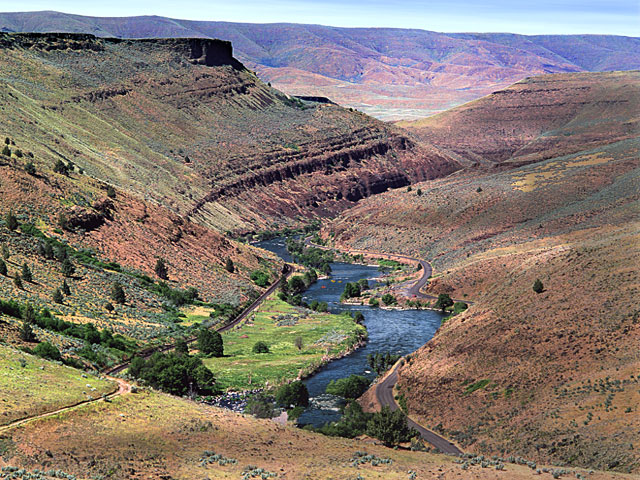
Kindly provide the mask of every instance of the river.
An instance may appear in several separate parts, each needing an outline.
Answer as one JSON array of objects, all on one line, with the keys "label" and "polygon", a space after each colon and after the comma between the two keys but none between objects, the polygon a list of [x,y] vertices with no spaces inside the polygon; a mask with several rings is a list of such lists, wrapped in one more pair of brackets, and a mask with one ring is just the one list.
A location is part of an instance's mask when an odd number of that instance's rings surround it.
[{"label": "river", "polygon": [[[369,336],[367,344],[348,356],[331,362],[316,373],[304,381],[309,391],[311,404],[299,419],[299,423],[320,426],[327,422],[340,420],[340,398],[325,393],[325,389],[329,381],[355,374],[367,376],[372,379],[376,376],[371,372],[367,362],[367,354],[379,352],[405,355],[414,351],[431,339],[441,323],[443,315],[436,311],[428,310],[387,310],[365,306],[340,305],[339,298],[347,282],[355,282],[361,279],[370,279],[370,285],[375,285],[374,279],[382,274],[377,267],[336,262],[331,264],[332,272],[330,279],[320,279],[305,292],[304,299],[308,303],[314,299],[319,301],[328,303],[330,312],[337,313],[356,310],[362,311]],[[260,242],[256,245],[275,253],[288,262],[292,261],[291,255],[287,252],[282,238]]]}]

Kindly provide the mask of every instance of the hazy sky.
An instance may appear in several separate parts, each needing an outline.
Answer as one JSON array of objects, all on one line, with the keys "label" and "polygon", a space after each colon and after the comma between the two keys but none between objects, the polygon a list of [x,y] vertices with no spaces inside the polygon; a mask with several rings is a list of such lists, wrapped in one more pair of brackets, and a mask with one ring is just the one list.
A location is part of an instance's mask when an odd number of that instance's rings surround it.
[{"label": "hazy sky", "polygon": [[280,22],[311,23],[336,26],[417,28],[445,32],[511,32],[531,34],[607,33],[640,37],[640,0],[432,0],[309,0],[305,1],[283,0],[213,0],[112,0],[99,2],[90,0],[0,0],[0,11],[19,11],[52,10],[91,16],[113,16],[158,15],[184,19],[263,23]]}]

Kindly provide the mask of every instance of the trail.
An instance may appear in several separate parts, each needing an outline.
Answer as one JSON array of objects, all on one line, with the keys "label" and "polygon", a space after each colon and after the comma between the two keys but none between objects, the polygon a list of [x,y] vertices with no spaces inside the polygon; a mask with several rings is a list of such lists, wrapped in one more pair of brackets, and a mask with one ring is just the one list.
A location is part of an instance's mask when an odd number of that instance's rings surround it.
[{"label": "trail", "polygon": [[36,420],[45,418],[76,409],[81,406],[101,401],[108,400],[126,394],[131,393],[132,389],[132,385],[123,379],[114,377],[107,376],[108,379],[117,383],[118,385],[118,389],[106,395],[95,398],[91,398],[68,405],[52,411],[19,419],[6,425],[0,426],[0,432],[2,432],[31,422]]},{"label": "trail", "polygon": [[[123,395],[131,393],[132,389],[132,385],[124,379],[111,376],[128,368],[130,361],[128,361],[111,368],[104,373],[108,379],[118,383],[118,389],[106,395],[95,398],[91,398],[48,412],[23,418],[10,423],[6,425],[0,426],[0,432],[6,431],[39,419],[47,418],[62,413],[73,410],[79,407],[100,401],[108,400]],[[227,331],[240,323],[264,301],[280,284],[284,280],[290,275],[293,270],[290,266],[285,264],[282,275],[259,297],[230,323],[217,329],[218,332]],[[141,356],[147,357],[158,351],[166,351],[174,348],[176,345],[163,345],[165,346],[149,349]],[[193,343],[196,339],[195,337],[187,340],[187,343]]]}]

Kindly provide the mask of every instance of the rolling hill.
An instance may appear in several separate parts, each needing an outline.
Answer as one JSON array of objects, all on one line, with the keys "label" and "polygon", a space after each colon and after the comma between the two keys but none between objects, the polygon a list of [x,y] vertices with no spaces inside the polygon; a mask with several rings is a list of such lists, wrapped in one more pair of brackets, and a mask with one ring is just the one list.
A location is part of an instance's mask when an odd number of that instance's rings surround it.
[{"label": "rolling hill", "polygon": [[532,75],[568,72],[640,69],[640,39],[607,35],[571,35],[531,36],[503,33],[472,34],[462,33],[440,33],[421,30],[373,28],[350,29],[315,25],[281,24],[250,24],[207,21],[191,21],[151,16],[120,18],[87,17],[56,12],[0,13],[0,32],[64,32],[89,33],[104,37],[137,38],[162,37],[208,37],[231,41],[239,59],[263,78],[289,94],[326,96],[343,105],[356,108],[381,119],[409,119],[423,117],[480,97]]}]

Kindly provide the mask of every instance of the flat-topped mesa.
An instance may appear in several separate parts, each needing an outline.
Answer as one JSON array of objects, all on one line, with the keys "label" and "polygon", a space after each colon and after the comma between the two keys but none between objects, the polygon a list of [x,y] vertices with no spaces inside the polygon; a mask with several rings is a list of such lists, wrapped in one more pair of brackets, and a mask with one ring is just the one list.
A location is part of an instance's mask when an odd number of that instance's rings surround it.
[{"label": "flat-topped mesa", "polygon": [[91,34],[67,33],[0,33],[0,48],[20,48],[47,51],[60,50],[89,51],[103,51],[107,43],[116,44],[122,43],[129,44],[136,43],[150,45],[156,45],[160,48],[169,48],[182,54],[194,64],[209,66],[220,66],[229,65],[236,69],[244,69],[243,64],[233,57],[233,50],[231,42],[222,40],[205,38],[159,38],[126,40],[118,38],[105,38],[97,37]]}]

